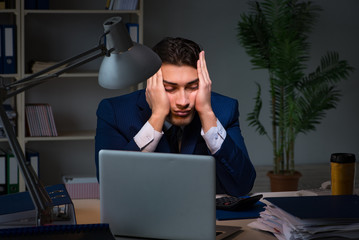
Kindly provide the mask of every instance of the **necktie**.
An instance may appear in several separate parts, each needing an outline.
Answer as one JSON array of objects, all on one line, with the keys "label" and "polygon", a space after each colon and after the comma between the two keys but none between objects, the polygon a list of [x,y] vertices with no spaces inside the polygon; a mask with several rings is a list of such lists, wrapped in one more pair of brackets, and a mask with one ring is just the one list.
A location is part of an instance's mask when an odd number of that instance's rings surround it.
[{"label": "necktie", "polygon": [[177,126],[173,125],[165,132],[165,134],[170,146],[171,152],[175,153],[179,153],[180,151],[180,144],[182,136],[182,132],[183,132],[181,128]]}]

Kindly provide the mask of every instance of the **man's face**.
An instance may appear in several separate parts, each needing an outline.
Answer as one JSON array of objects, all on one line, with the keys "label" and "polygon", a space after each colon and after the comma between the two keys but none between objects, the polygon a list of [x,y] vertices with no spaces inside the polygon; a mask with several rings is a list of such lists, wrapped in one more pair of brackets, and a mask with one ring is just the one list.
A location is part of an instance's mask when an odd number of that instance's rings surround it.
[{"label": "man's face", "polygon": [[177,126],[185,126],[189,124],[193,119],[195,114],[195,102],[199,83],[197,69],[190,66],[179,66],[168,64],[163,64],[161,68],[163,77],[164,86],[168,97],[170,102],[170,112],[166,120],[173,124]]}]

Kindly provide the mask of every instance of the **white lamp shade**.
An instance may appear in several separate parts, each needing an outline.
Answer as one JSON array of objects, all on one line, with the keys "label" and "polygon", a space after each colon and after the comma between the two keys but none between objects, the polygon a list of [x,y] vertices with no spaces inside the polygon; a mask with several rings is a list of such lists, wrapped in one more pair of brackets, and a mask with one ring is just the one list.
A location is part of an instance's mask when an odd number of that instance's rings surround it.
[{"label": "white lamp shade", "polygon": [[105,56],[102,62],[99,72],[99,79],[98,79],[100,86],[110,89],[120,89],[129,87],[129,86],[137,84],[146,80],[158,71],[161,66],[161,58],[149,48],[143,45],[132,42],[128,32],[123,22],[121,17],[112,17],[103,24],[106,35],[106,48],[111,52],[110,56]]},{"label": "white lamp shade", "polygon": [[104,57],[99,72],[99,79],[98,79],[100,86],[110,89],[121,89],[126,88],[144,81],[151,77],[152,75],[156,73],[161,66],[161,60],[158,55],[154,53],[151,49],[143,45],[135,44],[135,45],[128,50],[128,51],[116,54],[110,54],[110,57]]}]

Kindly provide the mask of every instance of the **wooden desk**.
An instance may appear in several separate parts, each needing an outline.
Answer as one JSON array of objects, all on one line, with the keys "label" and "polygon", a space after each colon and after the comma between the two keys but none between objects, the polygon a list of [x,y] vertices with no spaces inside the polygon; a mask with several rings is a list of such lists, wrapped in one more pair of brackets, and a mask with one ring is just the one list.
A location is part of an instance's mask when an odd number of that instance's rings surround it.
[{"label": "wooden desk", "polygon": [[[100,199],[74,199],[73,202],[75,207],[77,223],[80,224],[89,224],[100,223]],[[266,240],[270,240],[277,239],[271,234],[266,232],[258,231],[247,226],[248,222],[249,223],[255,220],[253,219],[246,219],[242,220],[218,221],[216,223],[217,225],[238,226],[242,227],[243,232],[230,239],[237,240],[237,239],[244,240],[250,240],[257,239]],[[134,238],[116,238],[123,240],[128,239],[135,240]]]},{"label": "wooden desk", "polygon": [[75,209],[77,224],[91,224],[100,223],[100,200],[98,199],[74,199],[73,202]]}]

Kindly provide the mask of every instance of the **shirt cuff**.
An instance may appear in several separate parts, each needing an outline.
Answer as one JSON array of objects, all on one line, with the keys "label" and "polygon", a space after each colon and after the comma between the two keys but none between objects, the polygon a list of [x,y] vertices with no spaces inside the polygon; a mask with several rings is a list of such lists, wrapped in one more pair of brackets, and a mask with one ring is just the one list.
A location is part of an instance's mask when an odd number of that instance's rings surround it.
[{"label": "shirt cuff", "polygon": [[146,122],[139,132],[135,135],[134,140],[142,152],[154,152],[163,134],[163,132],[159,132],[155,130],[149,122]]},{"label": "shirt cuff", "polygon": [[226,131],[218,119],[217,120],[217,127],[213,127],[209,129],[205,134],[202,128],[201,130],[201,134],[205,141],[207,146],[213,155],[214,154],[221,148],[221,147],[226,137]]}]

